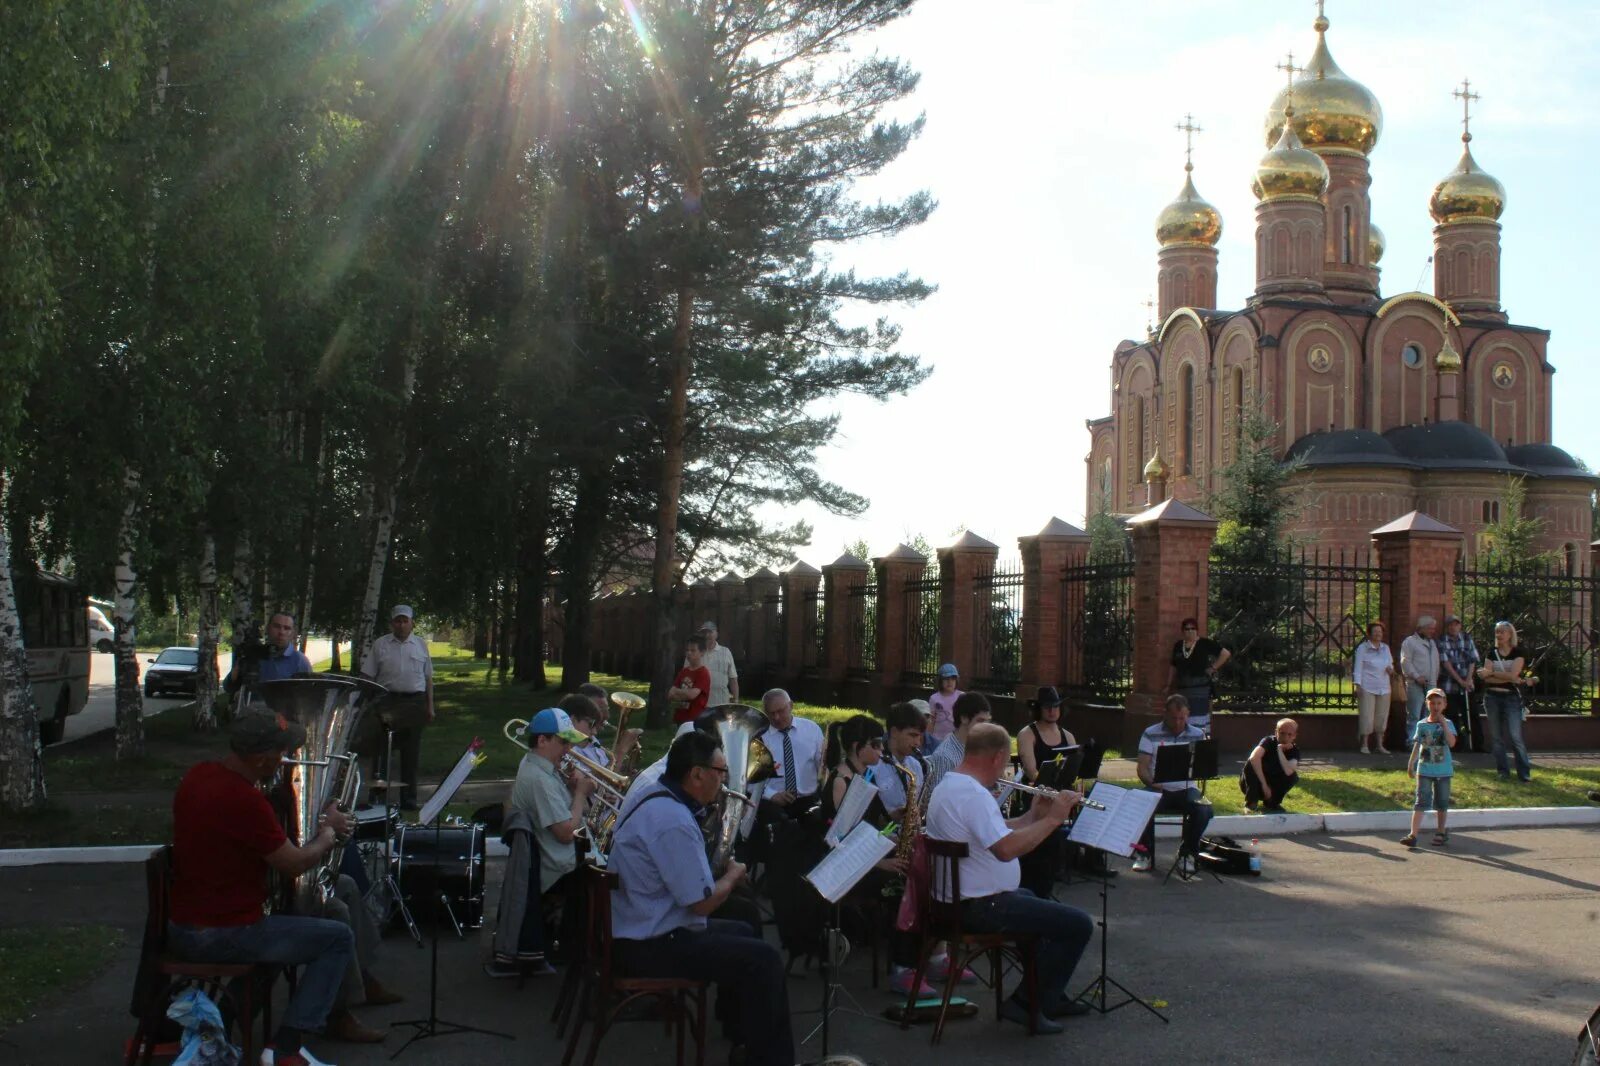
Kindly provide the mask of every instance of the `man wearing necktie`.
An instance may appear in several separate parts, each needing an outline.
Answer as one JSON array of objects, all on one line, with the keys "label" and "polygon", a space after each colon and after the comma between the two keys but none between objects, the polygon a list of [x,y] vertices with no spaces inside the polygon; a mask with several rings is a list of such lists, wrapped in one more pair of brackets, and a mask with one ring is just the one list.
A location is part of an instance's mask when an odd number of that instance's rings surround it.
[{"label": "man wearing necktie", "polygon": [[794,716],[792,699],[783,689],[771,689],[762,698],[762,709],[771,726],[760,738],[778,765],[776,774],[765,782],[759,806],[757,829],[753,835],[758,853],[770,834],[769,828],[773,823],[802,817],[817,805],[825,743],[823,732],[815,722]]}]

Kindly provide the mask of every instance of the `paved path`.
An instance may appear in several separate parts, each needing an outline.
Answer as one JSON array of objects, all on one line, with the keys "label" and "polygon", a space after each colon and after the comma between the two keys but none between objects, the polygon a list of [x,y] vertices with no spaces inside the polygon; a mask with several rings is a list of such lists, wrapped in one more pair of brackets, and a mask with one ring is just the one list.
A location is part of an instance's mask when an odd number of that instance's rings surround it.
[{"label": "paved path", "polygon": [[[940,1048],[930,1049],[926,1027],[908,1033],[859,1016],[835,1016],[833,1051],[848,1050],[869,1062],[998,1066],[1020,1062],[1349,1063],[1353,1064],[1566,1063],[1581,1022],[1600,1000],[1600,832],[1572,828],[1456,835],[1449,850],[1406,851],[1386,837],[1318,835],[1265,842],[1265,877],[1183,885],[1124,873],[1111,894],[1111,975],[1142,995],[1167,1002],[1168,1026],[1136,1007],[1069,1022],[1066,1036],[1029,1039],[1021,1028],[983,1017],[951,1023]],[[138,867],[0,869],[0,922],[102,920],[123,928],[126,942],[107,973],[74,997],[45,1003],[34,1019],[0,1035],[0,1059],[15,1066],[114,1063],[133,1025],[125,1012],[144,900]],[[441,946],[440,1016],[514,1033],[515,1044],[470,1034],[417,1044],[400,1061],[408,1066],[553,1060],[558,1056],[547,1020],[556,985],[490,981],[478,969],[490,935],[486,927],[462,942],[448,939]],[[409,997],[400,1006],[359,1011],[377,1025],[426,1013],[427,953],[391,935],[379,960],[383,978]],[[668,1043],[655,1023],[632,1023],[613,1029],[600,1061],[653,1064],[671,1061]],[[379,1066],[399,1047],[399,1036],[380,1048],[315,1044],[315,1050],[343,1066]],[[871,990],[864,949],[846,965],[846,986],[870,1013],[888,1005],[888,996]],[[795,1010],[815,1007],[821,984],[809,973],[790,982]],[[1099,909],[1093,886],[1081,883],[1058,889],[1066,901]],[[1086,984],[1098,963],[1098,939],[1074,978],[1073,988]],[[706,1061],[725,1062],[726,1045],[717,1042]],[[800,1049],[803,1061],[820,1058],[816,1042]],[[815,1020],[799,1017],[796,1032],[804,1036]]]}]

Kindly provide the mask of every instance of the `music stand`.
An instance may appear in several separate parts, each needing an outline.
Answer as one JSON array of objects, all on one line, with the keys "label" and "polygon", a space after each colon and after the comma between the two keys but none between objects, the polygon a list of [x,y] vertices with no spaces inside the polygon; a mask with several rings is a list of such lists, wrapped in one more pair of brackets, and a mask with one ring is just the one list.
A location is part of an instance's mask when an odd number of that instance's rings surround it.
[{"label": "music stand", "polygon": [[[1158,746],[1152,772],[1152,784],[1198,781],[1206,782],[1219,776],[1218,741],[1208,737],[1202,740]],[[1163,883],[1173,876],[1188,848],[1187,841],[1180,836],[1180,845]],[[1195,875],[1179,873],[1180,878],[1185,881],[1191,881]],[[1219,884],[1221,879],[1214,870],[1207,870]],[[1198,872],[1200,868],[1197,855],[1192,855]]]},{"label": "music stand", "polygon": [[[437,1007],[438,979],[438,950],[441,921],[437,912],[432,923],[431,942],[429,1013],[428,1018],[392,1022],[392,1027],[410,1026],[417,1031],[389,1058],[395,1059],[416,1042],[429,1038],[466,1033],[477,1033],[507,1039],[516,1039],[511,1034],[439,1019]],[[443,812],[445,806],[481,759],[482,740],[475,738],[467,747],[453,769],[424,805],[419,815],[420,824],[427,825],[430,821],[434,827],[436,853],[440,850]],[[440,891],[437,895],[437,906],[455,922],[446,893]]]}]

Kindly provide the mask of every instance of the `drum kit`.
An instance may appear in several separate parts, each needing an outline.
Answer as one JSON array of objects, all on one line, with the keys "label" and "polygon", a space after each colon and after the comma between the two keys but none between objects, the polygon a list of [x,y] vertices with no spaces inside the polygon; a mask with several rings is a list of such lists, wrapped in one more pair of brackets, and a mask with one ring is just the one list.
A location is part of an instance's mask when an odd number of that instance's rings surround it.
[{"label": "drum kit", "polygon": [[433,827],[401,821],[400,808],[389,804],[387,796],[397,796],[405,784],[379,779],[371,783],[372,792],[384,800],[354,812],[357,825],[351,842],[359,852],[370,888],[365,900],[379,924],[403,924],[420,948],[423,942],[417,915],[426,921],[439,910],[435,902],[444,897],[443,917],[451,923],[458,937],[483,925],[486,859],[486,827],[480,823],[453,822],[434,832]]}]

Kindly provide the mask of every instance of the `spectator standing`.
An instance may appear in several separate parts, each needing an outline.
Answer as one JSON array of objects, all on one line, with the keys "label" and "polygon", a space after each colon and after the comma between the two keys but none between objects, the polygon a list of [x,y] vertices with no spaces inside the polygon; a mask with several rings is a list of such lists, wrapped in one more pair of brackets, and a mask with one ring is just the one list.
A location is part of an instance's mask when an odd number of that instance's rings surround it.
[{"label": "spectator standing", "polygon": [[1508,740],[1514,756],[1519,779],[1524,782],[1531,780],[1531,768],[1522,732],[1524,711],[1522,689],[1526,682],[1522,675],[1526,662],[1526,656],[1518,641],[1517,631],[1510,621],[1500,621],[1495,624],[1494,641],[1477,673],[1484,687],[1485,717],[1498,774],[1502,779],[1509,778],[1507,750]]},{"label": "spectator standing", "polygon": [[1402,642],[1400,657],[1400,668],[1405,680],[1407,714],[1406,735],[1410,737],[1424,712],[1426,693],[1437,685],[1441,667],[1441,655],[1436,639],[1437,621],[1432,615],[1422,615],[1417,620],[1415,631]]},{"label": "spectator standing", "polygon": [[1475,689],[1476,670],[1483,660],[1470,634],[1465,632],[1460,618],[1450,614],[1445,621],[1445,632],[1439,639],[1441,666],[1439,685],[1447,695],[1447,715],[1457,727],[1458,736],[1464,737],[1471,748],[1473,735],[1472,712],[1472,696]]},{"label": "spectator standing", "polygon": [[1408,763],[1408,773],[1416,778],[1416,792],[1409,833],[1400,842],[1409,847],[1415,844],[1425,810],[1431,806],[1436,813],[1437,830],[1431,843],[1436,846],[1445,846],[1448,842],[1446,823],[1453,769],[1451,750],[1458,740],[1454,725],[1444,716],[1447,705],[1446,695],[1442,689],[1434,688],[1425,693],[1426,718],[1419,720],[1410,739],[1412,748]]},{"label": "spectator standing", "polygon": [[1369,739],[1375,737],[1377,751],[1382,754],[1389,753],[1382,740],[1387,726],[1391,697],[1391,683],[1396,674],[1392,653],[1385,641],[1385,629],[1381,622],[1374,621],[1367,625],[1367,639],[1359,644],[1354,652],[1353,679],[1358,706],[1359,753],[1370,754]]},{"label": "spectator standing", "polygon": [[1262,738],[1251,752],[1240,777],[1247,809],[1254,812],[1259,804],[1266,813],[1282,813],[1284,799],[1298,782],[1298,765],[1301,757],[1297,745],[1298,725],[1291,717],[1277,721],[1273,734]]},{"label": "spectator standing", "polygon": [[735,661],[731,650],[718,643],[718,628],[716,622],[707,620],[700,628],[699,633],[705,643],[702,663],[709,673],[710,683],[706,706],[715,707],[738,702],[739,697],[738,678]]},{"label": "spectator standing", "polygon": [[954,770],[965,759],[965,743],[972,726],[992,721],[992,710],[986,696],[982,692],[961,693],[954,706],[954,729],[940,744],[928,760],[928,780],[923,787],[924,794],[930,796],[944,775]]},{"label": "spectator standing", "polygon": [[1174,644],[1170,660],[1168,691],[1185,696],[1190,708],[1189,724],[1208,734],[1215,679],[1218,672],[1231,659],[1231,652],[1216,641],[1201,633],[1197,618],[1182,619],[1180,640]]},{"label": "spectator standing", "polygon": [[702,664],[705,647],[704,637],[692,636],[687,639],[685,650],[685,665],[678,671],[667,697],[678,704],[674,711],[674,722],[680,724],[692,721],[707,707],[711,682],[709,670]]},{"label": "spectator standing", "polygon": [[954,711],[955,703],[964,694],[959,688],[959,670],[952,662],[940,665],[937,674],[937,687],[927,700],[931,715],[930,726],[924,739],[924,754],[931,754],[955,729]]},{"label": "spectator standing", "polygon": [[[403,603],[391,610],[391,632],[375,640],[370,656],[361,666],[362,673],[389,690],[378,706],[380,716],[395,733],[394,741],[400,757],[400,777],[403,784],[399,806],[405,809],[416,809],[421,731],[435,717],[433,667],[426,642],[414,633],[414,610]],[[393,781],[393,769],[385,764],[382,778]],[[385,745],[379,748],[387,758]]]}]

